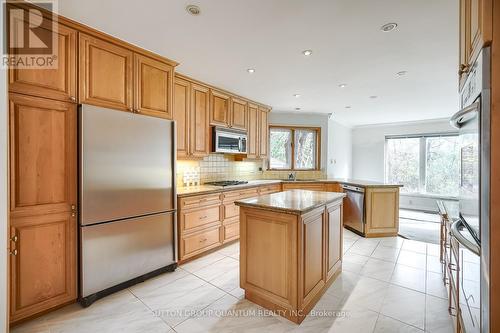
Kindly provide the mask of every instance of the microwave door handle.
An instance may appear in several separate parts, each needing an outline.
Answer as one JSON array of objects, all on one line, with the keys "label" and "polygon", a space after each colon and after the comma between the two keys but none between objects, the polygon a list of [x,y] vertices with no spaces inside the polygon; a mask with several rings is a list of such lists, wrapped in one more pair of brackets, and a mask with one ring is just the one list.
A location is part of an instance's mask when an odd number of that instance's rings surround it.
[{"label": "microwave door handle", "polygon": [[238,151],[241,152],[242,152],[242,140],[240,136],[238,139]]}]

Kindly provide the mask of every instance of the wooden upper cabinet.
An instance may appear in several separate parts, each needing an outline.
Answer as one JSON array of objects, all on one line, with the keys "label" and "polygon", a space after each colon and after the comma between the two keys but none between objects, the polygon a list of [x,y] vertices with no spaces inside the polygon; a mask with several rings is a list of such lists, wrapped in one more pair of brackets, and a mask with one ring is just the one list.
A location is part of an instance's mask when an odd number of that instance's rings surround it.
[{"label": "wooden upper cabinet", "polygon": [[230,127],[243,130],[247,130],[247,120],[248,122],[247,113],[247,101],[232,97],[231,100],[231,108]]},{"label": "wooden upper cabinet", "polygon": [[70,211],[72,205],[76,205],[77,153],[76,135],[77,129],[76,104],[16,94],[10,94],[10,126],[9,130],[10,140],[10,209],[12,217],[66,211]]},{"label": "wooden upper cabinet", "polygon": [[190,141],[190,108],[191,84],[187,81],[176,77],[174,81],[173,118],[176,122],[177,130],[177,157],[186,157],[190,155],[190,149],[189,145]]},{"label": "wooden upper cabinet", "polygon": [[459,83],[461,88],[464,83],[470,69],[482,48],[492,42],[492,0],[460,0],[460,10],[459,8],[460,18],[459,24],[460,30],[460,36],[459,41],[460,45],[459,54],[460,59],[459,68]]},{"label": "wooden upper cabinet", "polygon": [[[35,96],[38,96],[62,101],[77,102],[76,96],[77,92],[77,70],[76,66],[77,48],[77,31],[62,24],[57,24],[57,45],[58,49],[57,56],[57,68],[51,69],[25,69],[9,68],[9,91]],[[45,34],[54,34],[52,27],[53,22],[49,20],[44,20],[38,31]],[[23,23],[28,24],[28,22]]]},{"label": "wooden upper cabinet", "polygon": [[258,136],[258,123],[259,117],[258,112],[259,114],[258,106],[253,104],[248,103],[248,138],[247,142],[248,142],[247,158],[258,158],[258,143],[260,143]]},{"label": "wooden upper cabinet", "polygon": [[133,111],[133,51],[109,42],[81,33],[79,34],[79,102],[83,103],[123,110]]},{"label": "wooden upper cabinet", "polygon": [[264,108],[259,108],[258,117],[259,115],[258,128],[259,133],[258,137],[260,141],[259,144],[259,158],[268,158],[268,149],[269,131],[268,114],[269,110]]},{"label": "wooden upper cabinet", "polygon": [[135,54],[135,83],[134,87],[135,97],[135,106],[134,111],[144,114],[163,118],[172,119],[172,94],[173,74],[174,68],[170,65],[148,57],[137,54]]},{"label": "wooden upper cabinet", "polygon": [[203,157],[209,155],[209,140],[210,136],[209,131],[209,123],[210,89],[207,87],[193,83],[191,86],[191,133],[190,137],[191,143],[191,155],[197,157]]},{"label": "wooden upper cabinet", "polygon": [[215,126],[229,126],[230,122],[230,96],[216,90],[212,89],[210,92],[210,125]]}]

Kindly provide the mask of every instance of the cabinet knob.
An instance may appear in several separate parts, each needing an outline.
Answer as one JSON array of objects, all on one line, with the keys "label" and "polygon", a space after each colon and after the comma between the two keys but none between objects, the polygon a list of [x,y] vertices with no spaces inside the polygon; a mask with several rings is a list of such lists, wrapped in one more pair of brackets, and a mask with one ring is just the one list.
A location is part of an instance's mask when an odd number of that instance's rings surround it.
[{"label": "cabinet knob", "polygon": [[18,251],[19,250],[15,249],[11,251],[10,250],[10,254],[16,256],[17,256],[18,252]]},{"label": "cabinet knob", "polygon": [[11,237],[11,241],[13,242],[17,242],[18,240],[18,236],[17,235],[13,235],[15,236]]},{"label": "cabinet knob", "polygon": [[76,101],[76,97],[72,96],[70,98],[71,101],[75,102]]},{"label": "cabinet knob", "polygon": [[130,108],[127,108],[128,111],[133,112],[135,111],[133,109],[129,107]]},{"label": "cabinet knob", "polygon": [[140,113],[140,109],[135,109],[136,114],[137,113]]}]

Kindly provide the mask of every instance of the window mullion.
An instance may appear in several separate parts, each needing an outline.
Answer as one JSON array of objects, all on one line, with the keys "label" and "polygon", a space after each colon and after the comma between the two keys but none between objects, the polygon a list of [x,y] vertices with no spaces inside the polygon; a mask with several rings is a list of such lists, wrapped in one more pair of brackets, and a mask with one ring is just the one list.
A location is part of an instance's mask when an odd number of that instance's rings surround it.
[{"label": "window mullion", "polygon": [[419,170],[419,192],[421,193],[425,193],[426,171],[426,138],[421,136],[420,141],[420,146],[419,159],[420,163]]}]

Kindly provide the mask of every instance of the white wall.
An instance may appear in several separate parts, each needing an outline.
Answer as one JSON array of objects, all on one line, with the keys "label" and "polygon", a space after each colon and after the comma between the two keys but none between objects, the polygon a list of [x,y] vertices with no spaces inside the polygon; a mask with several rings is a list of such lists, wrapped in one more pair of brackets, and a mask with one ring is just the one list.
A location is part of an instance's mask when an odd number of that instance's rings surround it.
[{"label": "white wall", "polygon": [[328,151],[327,172],[329,177],[338,178],[351,178],[352,174],[352,132],[350,127],[347,127],[331,119],[329,120],[328,137]]},{"label": "white wall", "polygon": [[[404,135],[446,132],[454,131],[446,118],[441,120],[426,121],[406,123],[400,123],[354,127],[352,130],[352,163],[353,167],[352,174],[353,178],[360,179],[378,181],[384,181],[385,136],[390,135]],[[402,195],[400,201],[400,207],[412,209],[434,211],[436,210],[435,198]]]},{"label": "white wall", "polygon": [[270,112],[269,121],[270,125],[287,125],[306,126],[321,127],[321,169],[325,171],[329,177],[334,177],[345,178],[351,176],[351,170],[352,162],[351,149],[352,145],[351,140],[351,129],[329,118],[328,114],[313,114],[282,112]]},{"label": "white wall", "polygon": [[[7,71],[0,68],[0,332],[7,332],[7,232],[8,228],[7,219],[7,116],[8,112],[7,93]],[[3,46],[5,26],[3,26],[0,35],[0,46]],[[0,18],[4,18],[4,7],[2,3],[0,7]]]}]

